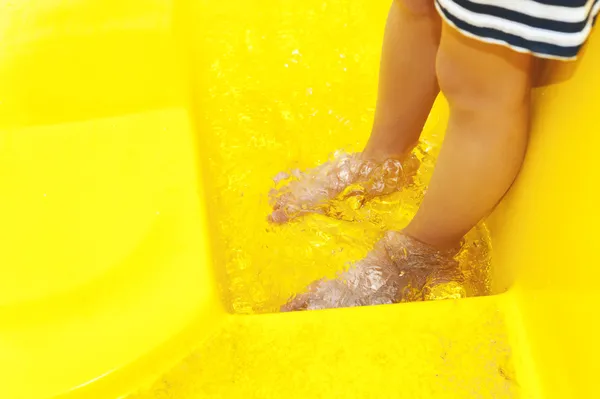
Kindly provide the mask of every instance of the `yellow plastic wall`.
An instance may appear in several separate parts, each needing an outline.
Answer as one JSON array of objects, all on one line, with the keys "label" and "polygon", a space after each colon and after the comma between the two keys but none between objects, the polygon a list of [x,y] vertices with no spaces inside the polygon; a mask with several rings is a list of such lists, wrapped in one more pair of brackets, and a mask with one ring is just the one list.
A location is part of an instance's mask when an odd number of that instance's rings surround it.
[{"label": "yellow plastic wall", "polygon": [[186,329],[200,319],[204,322],[194,334],[199,337],[210,329],[216,311],[220,309],[206,242],[202,186],[198,184],[195,143],[188,111],[184,74],[172,34],[172,4],[164,1],[0,1],[0,219],[3,223],[0,232],[0,398],[50,398],[122,369],[128,382],[145,376],[137,367],[129,375],[126,367],[169,342],[164,358],[183,356]]},{"label": "yellow plastic wall", "polygon": [[598,182],[600,175],[597,152],[600,140],[597,116],[600,102],[600,42],[597,30],[578,63],[552,63],[542,66],[542,80],[545,86],[538,88],[534,95],[534,109],[530,145],[522,173],[508,196],[491,219],[490,226],[493,234],[495,265],[499,274],[496,279],[497,284],[514,283],[509,293],[519,312],[535,366],[539,375],[543,398],[580,398],[597,396],[596,377],[599,370],[600,346],[595,342],[600,331],[596,315],[600,299],[598,259],[596,251],[598,236]]},{"label": "yellow plastic wall", "polygon": [[[525,166],[513,190],[489,220],[494,242],[495,286],[507,293],[487,298],[293,314],[238,316],[228,314],[222,263],[223,255],[209,189],[214,187],[206,162],[210,158],[206,120],[206,62],[217,53],[210,40],[231,33],[231,41],[243,37],[241,23],[284,42],[288,31],[300,32],[300,43],[312,43],[315,59],[330,56],[347,39],[351,48],[368,55],[369,75],[330,76],[340,95],[324,98],[349,112],[374,100],[376,52],[359,48],[377,46],[387,6],[386,2],[348,1],[288,1],[85,0],[0,0],[0,363],[0,397],[8,399],[117,398],[133,393],[141,398],[304,398],[308,397],[379,398],[456,398],[479,397],[584,398],[596,396],[594,380],[598,370],[598,273],[595,250],[598,167],[597,101],[600,94],[600,42],[594,37],[578,65],[555,65],[545,68],[545,86],[536,91],[531,143]],[[277,55],[267,53],[254,60],[273,73],[265,93],[286,96],[297,80],[277,77]],[[314,15],[330,16],[329,23],[302,30]],[[306,131],[302,143],[318,142],[320,125]],[[350,17],[358,39],[343,29]],[[353,137],[364,141],[365,131],[356,130]],[[330,137],[322,146],[336,145],[338,138]],[[316,78],[316,89],[330,87]],[[248,132],[230,130],[243,139]],[[442,103],[436,115],[446,115]]]}]

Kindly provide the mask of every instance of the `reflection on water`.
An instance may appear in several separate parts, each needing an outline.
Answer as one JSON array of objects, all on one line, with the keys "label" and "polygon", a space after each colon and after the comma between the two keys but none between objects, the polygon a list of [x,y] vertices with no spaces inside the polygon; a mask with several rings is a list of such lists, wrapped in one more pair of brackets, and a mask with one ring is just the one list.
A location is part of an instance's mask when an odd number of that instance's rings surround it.
[{"label": "reflection on water", "polygon": [[[195,39],[204,58],[193,69],[201,84],[196,94],[201,141],[211,222],[214,226],[216,267],[225,268],[223,287],[234,311],[244,313],[277,311],[286,300],[316,279],[333,276],[352,262],[362,259],[386,231],[403,228],[415,211],[431,173],[444,129],[446,106],[441,100],[431,114],[415,156],[420,159],[421,167],[408,189],[360,204],[355,195],[333,203],[337,219],[320,214],[307,215],[289,223],[275,225],[266,221],[270,211],[268,192],[275,187],[273,179],[279,172],[315,167],[329,159],[334,151],[341,149],[350,153],[360,151],[368,136],[373,116],[381,39],[388,6],[387,2],[305,0],[299,13],[294,2],[278,2],[276,8],[271,0],[257,0],[254,7],[237,7],[235,2],[222,2],[219,7],[207,7],[203,15],[201,35]],[[431,290],[431,297],[485,294],[488,289],[489,259],[489,239],[485,226],[479,226],[467,236],[465,248],[458,256],[467,283],[463,286],[447,285]]]}]

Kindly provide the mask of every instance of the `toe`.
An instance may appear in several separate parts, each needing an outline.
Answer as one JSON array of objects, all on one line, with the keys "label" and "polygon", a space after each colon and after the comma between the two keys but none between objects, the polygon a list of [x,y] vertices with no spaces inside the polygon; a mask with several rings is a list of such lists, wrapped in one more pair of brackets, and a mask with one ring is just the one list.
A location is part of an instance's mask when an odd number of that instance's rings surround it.
[{"label": "toe", "polygon": [[281,306],[280,311],[282,312],[286,312],[306,310],[308,306],[309,301],[309,297],[308,293],[303,293],[297,295],[291,299],[285,304]]},{"label": "toe", "polygon": [[267,220],[271,223],[277,224],[281,224],[285,223],[289,221],[289,218],[284,209],[276,209],[268,216]]}]

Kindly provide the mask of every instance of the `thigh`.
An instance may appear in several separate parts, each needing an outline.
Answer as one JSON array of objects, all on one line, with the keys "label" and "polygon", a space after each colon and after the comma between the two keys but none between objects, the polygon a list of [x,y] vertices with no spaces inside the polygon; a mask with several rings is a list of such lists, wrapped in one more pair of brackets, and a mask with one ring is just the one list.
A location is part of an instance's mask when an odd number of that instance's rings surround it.
[{"label": "thigh", "polygon": [[437,12],[434,5],[434,0],[393,0],[398,2],[402,7],[408,11],[413,14],[419,15],[428,14],[436,14]]}]

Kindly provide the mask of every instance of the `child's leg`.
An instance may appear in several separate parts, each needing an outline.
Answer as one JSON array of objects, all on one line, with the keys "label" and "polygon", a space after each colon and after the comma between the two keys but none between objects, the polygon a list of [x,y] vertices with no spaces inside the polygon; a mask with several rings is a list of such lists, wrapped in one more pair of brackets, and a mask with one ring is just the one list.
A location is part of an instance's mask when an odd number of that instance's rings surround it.
[{"label": "child's leg", "polygon": [[[328,200],[337,196],[348,186],[355,183],[364,185],[364,199],[370,198],[399,190],[416,171],[418,164],[414,159],[404,159],[416,143],[439,90],[435,70],[435,58],[440,38],[441,21],[431,0],[394,0],[390,9],[385,31],[381,60],[378,97],[372,133],[363,153],[339,157],[332,161],[296,175],[295,180],[270,193],[270,202],[274,211],[269,217],[272,222],[282,223],[306,213],[328,213]],[[368,182],[379,182],[371,187],[367,187]],[[387,166],[381,164],[391,158]],[[277,177],[288,177],[285,173]]]},{"label": "child's leg", "polygon": [[436,77],[435,64],[436,55],[440,40],[441,20],[431,0],[394,0],[389,11],[384,37],[380,66],[378,96],[373,128],[367,145],[363,153],[365,157],[375,159],[402,158],[416,143],[439,90]]},{"label": "child's leg", "polygon": [[529,124],[531,68],[532,57],[497,45],[486,44],[463,36],[448,26],[444,24],[441,43],[437,58],[437,72],[440,86],[450,105],[450,118],[447,132],[430,185],[419,210],[405,232],[419,240],[439,248],[453,247],[477,222],[488,214],[499,201],[511,185],[521,166],[526,148]]},{"label": "child's leg", "polygon": [[281,307],[284,311],[331,307],[369,305],[410,300],[426,299],[426,288],[450,280],[460,281],[461,274],[453,258],[453,250],[463,235],[492,209],[508,189],[520,168],[526,147],[528,129],[531,57],[499,46],[481,43],[462,36],[449,27],[444,26],[437,61],[437,70],[440,86],[450,104],[450,120],[446,136],[431,183],[419,211],[404,233],[389,231],[368,255],[335,280],[323,280],[315,283],[305,292]]}]

